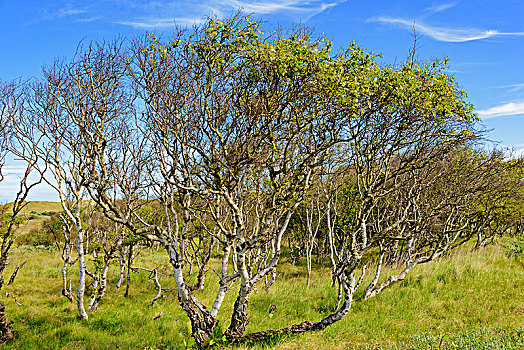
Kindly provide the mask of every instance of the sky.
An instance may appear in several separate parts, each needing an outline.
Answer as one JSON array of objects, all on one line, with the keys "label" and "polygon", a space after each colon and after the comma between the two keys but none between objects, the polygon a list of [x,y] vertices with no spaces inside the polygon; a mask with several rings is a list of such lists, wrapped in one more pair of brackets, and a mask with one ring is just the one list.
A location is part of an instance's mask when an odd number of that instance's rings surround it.
[{"label": "sky", "polygon": [[[355,40],[359,46],[383,55],[382,61],[386,64],[402,61],[413,46],[413,27],[417,34],[417,57],[422,60],[449,57],[449,74],[456,77],[458,84],[467,92],[468,97],[482,121],[480,127],[489,130],[488,137],[503,147],[513,148],[516,154],[524,154],[524,1],[520,0],[428,0],[323,0],[273,0],[251,1],[245,0],[157,1],[128,1],[122,0],[68,1],[0,0],[0,80],[4,82],[19,78],[39,77],[43,66],[52,64],[54,60],[71,58],[80,42],[111,40],[118,37],[129,38],[151,32],[169,36],[176,24],[189,27],[201,23],[211,14],[224,19],[241,9],[254,18],[263,20],[267,29],[279,26],[287,27],[300,23],[333,40],[335,48],[345,47]],[[0,203],[12,200],[21,165],[10,158],[4,170],[7,179],[0,184]],[[50,187],[41,186],[30,195],[30,200],[58,200]]]}]

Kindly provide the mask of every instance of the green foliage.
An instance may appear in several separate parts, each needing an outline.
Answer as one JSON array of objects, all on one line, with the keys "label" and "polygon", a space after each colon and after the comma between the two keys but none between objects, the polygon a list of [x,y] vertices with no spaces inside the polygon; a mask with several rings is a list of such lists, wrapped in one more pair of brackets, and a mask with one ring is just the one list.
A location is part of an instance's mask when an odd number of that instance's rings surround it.
[{"label": "green foliage", "polygon": [[524,256],[524,234],[519,235],[521,236],[514,237],[506,242],[504,246],[506,249],[506,254],[508,257],[512,257],[515,259],[522,259]]},{"label": "green foliage", "polygon": [[[13,215],[11,214],[4,214],[0,216],[0,230],[6,230],[8,225],[11,223]],[[14,219],[13,223],[16,227],[24,223],[25,221],[23,217],[22,216],[18,216]]]}]

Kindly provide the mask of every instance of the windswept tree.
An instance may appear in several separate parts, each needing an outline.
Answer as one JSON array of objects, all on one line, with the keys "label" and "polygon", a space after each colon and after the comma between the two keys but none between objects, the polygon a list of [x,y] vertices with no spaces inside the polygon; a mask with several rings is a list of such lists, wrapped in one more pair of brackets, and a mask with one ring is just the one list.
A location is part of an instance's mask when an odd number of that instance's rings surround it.
[{"label": "windswept tree", "polygon": [[[80,45],[74,59],[69,63],[58,61],[44,70],[44,80],[31,82],[26,90],[27,105],[22,120],[16,127],[18,140],[26,140],[26,145],[23,149],[33,149],[44,160],[49,172],[45,179],[48,184],[57,191],[62,205],[65,220],[76,236],[79,272],[80,278],[76,297],[78,312],[82,318],[89,318],[83,302],[85,291],[86,269],[85,252],[87,222],[82,214],[82,207],[86,206],[87,193],[86,188],[88,184],[85,174],[92,160],[88,156],[92,149],[101,146],[93,142],[90,132],[104,129],[105,117],[112,118],[118,117],[121,110],[126,110],[131,101],[126,90],[121,85],[127,66],[124,60],[121,41],[115,41],[109,45],[93,44],[84,49]],[[118,134],[104,134],[108,138],[117,138]],[[89,131],[84,130],[85,124],[93,123]]]},{"label": "windswept tree", "polygon": [[[174,270],[180,304],[191,319],[194,337],[200,345],[205,343],[218,323],[217,317],[225,296],[237,279],[241,282],[228,334],[231,339],[240,338],[248,321],[247,308],[249,296],[257,282],[276,269],[280,257],[282,238],[293,212],[301,201],[316,169],[327,161],[330,148],[343,140],[342,129],[358,119],[348,119],[345,112],[334,107],[339,103],[337,84],[341,86],[340,73],[349,67],[355,70],[369,62],[361,50],[344,52],[338,60],[330,55],[331,45],[324,37],[315,40],[300,30],[263,39],[259,23],[237,16],[223,23],[212,20],[190,34],[179,32],[165,44],[154,37],[138,39],[133,43],[132,54],[126,60],[137,99],[134,104],[140,111],[124,121],[102,113],[94,114],[79,122],[86,153],[85,188],[110,219],[124,225],[135,234],[158,241],[165,247]],[[196,263],[199,272],[196,285],[200,285],[213,245],[219,248],[221,263],[219,286],[213,305],[208,309],[195,296],[187,275]],[[151,199],[163,208],[161,220],[150,220],[139,208]],[[120,138],[107,138],[111,130],[118,130]],[[115,193],[126,205],[125,210],[117,204]]]},{"label": "windswept tree", "polygon": [[[30,190],[42,181],[42,176],[45,171],[45,165],[38,167],[39,159],[38,154],[34,148],[29,146],[24,139],[17,139],[13,133],[13,129],[20,121],[26,107],[23,90],[23,86],[20,82],[4,83],[0,81],[0,182],[4,181],[6,175],[3,171],[6,157],[10,153],[20,155],[26,162],[22,168],[22,172],[11,203],[0,204],[0,238],[1,242],[0,253],[0,290],[4,283],[3,273],[8,262],[10,250],[17,236],[17,231],[21,223],[20,214],[27,204],[26,200]],[[0,325],[1,341],[7,341],[13,339],[12,324],[5,313],[5,304],[0,301]],[[32,129],[28,129],[27,133],[32,133]]]},{"label": "windswept tree", "polygon": [[[346,140],[337,148],[333,148],[342,160],[337,176],[325,177],[326,181],[343,182],[342,192],[337,195],[337,202],[328,206],[335,228],[329,236],[334,278],[340,285],[336,311],[317,322],[308,321],[282,329],[250,334],[245,338],[260,339],[279,332],[291,333],[322,329],[341,319],[349,312],[355,291],[362,281],[363,274],[357,281],[357,270],[365,259],[379,250],[376,278],[368,287],[369,293],[376,293],[383,250],[395,241],[387,237],[397,236],[413,248],[413,240],[426,232],[417,227],[417,223],[411,221],[421,213],[416,211],[422,188],[419,175],[424,175],[432,163],[445,158],[456,148],[465,146],[477,137],[472,126],[476,119],[471,105],[464,101],[465,93],[459,89],[452,77],[444,73],[445,62],[435,61],[427,63],[410,60],[395,66],[380,66],[372,55],[364,55],[370,62],[362,72],[348,69],[343,73],[348,84],[340,94],[342,103],[338,106],[348,117],[360,121],[345,128]],[[419,257],[420,261],[440,255],[445,249],[432,249],[431,244],[439,242],[445,232],[437,230],[437,236],[416,247],[422,252],[427,248],[431,250]],[[415,265],[411,264],[406,272]]]}]

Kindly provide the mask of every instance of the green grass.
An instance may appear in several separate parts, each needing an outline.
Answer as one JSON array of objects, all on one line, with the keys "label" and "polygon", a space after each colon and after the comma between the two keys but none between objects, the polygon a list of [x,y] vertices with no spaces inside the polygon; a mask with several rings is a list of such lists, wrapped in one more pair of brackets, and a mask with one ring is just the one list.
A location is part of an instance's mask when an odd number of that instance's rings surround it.
[{"label": "green grass", "polygon": [[[415,268],[404,282],[392,286],[375,298],[365,302],[361,300],[363,291],[359,290],[350,313],[341,321],[322,331],[299,335],[278,337],[262,344],[256,344],[254,348],[299,349],[489,349],[524,349],[524,257],[511,255],[503,242],[472,253],[464,249],[453,254],[450,259],[443,259]],[[19,248],[12,251],[13,261],[6,271],[6,280],[17,262],[28,261],[21,270],[13,286],[5,286],[2,295],[7,291],[15,294],[22,306],[17,306],[12,298],[2,298],[6,304],[8,316],[14,323],[15,340],[4,347],[12,349],[57,348],[72,349],[141,348],[156,349],[193,347],[194,343],[190,336],[190,323],[179,307],[175,292],[169,292],[152,307],[146,305],[156,293],[147,273],[132,274],[130,297],[123,298],[124,288],[115,291],[117,279],[117,264],[111,269],[108,292],[95,313],[86,321],[77,318],[75,305],[60,295],[60,275],[61,261],[57,251],[35,248]],[[305,284],[305,267],[290,265],[284,261],[279,267],[279,279],[268,292],[264,291],[261,284],[250,300],[250,321],[247,332],[281,328],[307,320],[317,321],[329,313],[336,297],[336,290],[332,288],[329,270],[316,267],[309,289]],[[165,271],[170,272],[164,252],[153,253],[145,249],[137,259],[136,266],[153,267],[165,263]],[[227,328],[235,295],[233,290],[226,298],[223,308],[219,314],[220,327]],[[197,295],[208,305],[212,304],[212,293],[199,291]],[[209,271],[206,283],[216,290],[216,277]],[[173,287],[174,281],[168,277],[160,277],[164,288]],[[273,318],[268,317],[267,310],[272,303],[278,306]],[[164,315],[156,321],[151,318],[162,311]],[[227,348],[216,335],[219,348]],[[76,274],[76,265],[69,271]],[[235,347],[248,348],[249,344]],[[372,278],[370,271],[367,281]]]}]

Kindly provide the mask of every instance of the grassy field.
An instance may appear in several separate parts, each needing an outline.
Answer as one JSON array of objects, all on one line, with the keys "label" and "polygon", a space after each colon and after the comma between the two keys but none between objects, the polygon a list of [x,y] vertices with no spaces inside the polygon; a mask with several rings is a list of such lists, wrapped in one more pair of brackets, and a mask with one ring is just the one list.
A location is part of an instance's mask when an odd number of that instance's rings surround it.
[{"label": "grassy field", "polygon": [[[524,258],[522,254],[508,257],[508,242],[503,242],[471,253],[466,247],[449,258],[415,268],[406,280],[386,290],[377,297],[365,302],[361,300],[362,291],[358,292],[352,308],[346,318],[322,331],[293,336],[281,336],[262,344],[256,344],[254,348],[298,349],[524,349]],[[185,348],[195,346],[190,336],[190,323],[179,306],[174,292],[169,292],[152,307],[146,305],[156,293],[147,273],[132,274],[129,298],[123,298],[124,289],[115,290],[118,274],[116,261],[110,273],[109,289],[97,312],[90,314],[89,321],[77,318],[75,305],[60,295],[60,275],[61,261],[57,250],[21,247],[12,251],[13,260],[6,272],[7,278],[17,262],[27,261],[13,285],[4,287],[2,295],[9,292],[15,295],[22,306],[18,306],[12,297],[1,297],[7,306],[8,317],[13,321],[16,339],[3,347],[10,349],[56,348],[75,349],[136,348],[144,349]],[[314,271],[310,288],[305,286],[305,268],[288,264],[285,259],[279,268],[280,277],[267,293],[261,288],[251,297],[249,332],[283,327],[306,320],[318,320],[329,313],[337,293],[331,286],[329,271],[318,268]],[[134,265],[152,268],[164,263],[168,272],[166,253],[143,250]],[[230,292],[218,317],[222,320],[220,327],[227,327],[235,294]],[[174,282],[167,277],[161,277],[163,288],[172,287]],[[278,305],[274,317],[267,317],[270,304]],[[212,296],[196,292],[210,306]],[[217,335],[218,348],[228,348]],[[209,271],[207,283],[214,283],[213,274]],[[164,315],[155,321],[151,319],[161,311]],[[248,348],[248,343],[235,348]],[[76,265],[69,271],[76,272]]]}]

